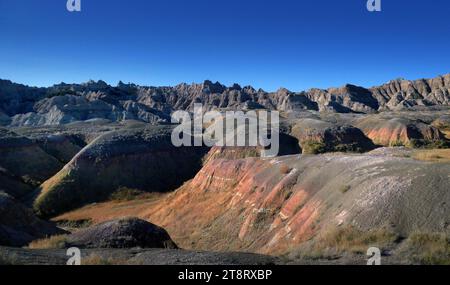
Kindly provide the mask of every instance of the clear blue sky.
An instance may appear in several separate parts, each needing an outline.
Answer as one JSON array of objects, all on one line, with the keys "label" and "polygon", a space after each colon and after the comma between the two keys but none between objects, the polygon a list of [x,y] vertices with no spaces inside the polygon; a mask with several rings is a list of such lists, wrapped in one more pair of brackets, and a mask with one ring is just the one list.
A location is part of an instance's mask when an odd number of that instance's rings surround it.
[{"label": "clear blue sky", "polygon": [[316,87],[322,88],[342,85],[348,82],[368,87],[399,77],[411,79],[430,77],[450,72],[450,0],[382,0],[382,13],[369,13],[366,9],[366,0],[129,0],[82,0],[82,13],[69,13],[66,9],[66,0],[0,0],[0,78],[37,86],[46,86],[63,81],[68,83],[102,79],[114,85],[120,80],[145,85],[173,85],[183,82],[201,82],[208,79],[229,85],[235,82],[272,91],[282,86],[295,91]]}]

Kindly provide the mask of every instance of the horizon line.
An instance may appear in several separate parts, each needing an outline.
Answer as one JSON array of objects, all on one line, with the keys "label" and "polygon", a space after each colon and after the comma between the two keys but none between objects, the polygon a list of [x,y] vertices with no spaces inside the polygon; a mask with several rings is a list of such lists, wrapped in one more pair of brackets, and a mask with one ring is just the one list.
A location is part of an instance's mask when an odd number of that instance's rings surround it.
[{"label": "horizon line", "polygon": [[181,85],[199,85],[207,83],[205,82],[210,82],[213,84],[220,84],[226,88],[230,88],[237,84],[241,88],[251,87],[252,88],[259,91],[260,90],[267,93],[274,93],[283,89],[285,89],[293,93],[299,93],[306,92],[312,90],[326,90],[340,88],[345,87],[349,85],[363,88],[368,90],[372,88],[379,87],[383,85],[388,84],[393,81],[398,81],[398,80],[411,82],[415,81],[424,80],[429,80],[437,78],[442,77],[450,76],[450,71],[449,73],[439,74],[433,77],[425,78],[425,77],[414,79],[407,79],[401,76],[395,78],[369,87],[350,83],[346,83],[340,86],[333,86],[325,88],[312,87],[298,91],[294,91],[285,87],[280,86],[278,89],[272,91],[268,91],[262,88],[257,88],[251,85],[245,85],[237,83],[234,83],[230,85],[223,84],[219,81],[209,80],[211,79],[205,79],[202,83],[196,82],[186,83],[188,82],[181,82],[177,84],[173,85],[156,85],[138,84],[131,82],[125,83],[121,80],[115,84],[109,82],[102,79],[95,80],[93,79],[89,79],[86,81],[78,83],[69,83],[62,81],[51,85],[43,86],[30,85],[26,83],[21,83],[14,81],[10,79],[5,79],[0,77],[0,81],[8,81],[14,84],[22,85],[31,88],[49,88],[64,84],[67,85],[81,85],[89,83],[97,83],[101,82],[105,83],[111,87],[117,87],[121,84],[128,85],[134,85],[138,87],[149,88],[172,88]]}]

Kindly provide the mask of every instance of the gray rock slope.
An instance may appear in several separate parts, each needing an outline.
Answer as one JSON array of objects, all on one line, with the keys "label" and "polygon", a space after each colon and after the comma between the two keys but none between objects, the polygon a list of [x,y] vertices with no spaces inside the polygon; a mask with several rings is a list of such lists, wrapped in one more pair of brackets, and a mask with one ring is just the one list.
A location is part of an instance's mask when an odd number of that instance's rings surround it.
[{"label": "gray rock slope", "polygon": [[29,184],[34,185],[38,185],[50,177],[63,167],[62,163],[39,147],[39,145],[31,140],[6,129],[0,128],[0,166]]},{"label": "gray rock slope", "polygon": [[32,210],[27,208],[10,196],[3,192],[0,192],[0,245],[9,246],[24,246],[36,239],[46,238],[48,236],[65,233],[64,232],[51,223],[41,220],[35,216]]}]

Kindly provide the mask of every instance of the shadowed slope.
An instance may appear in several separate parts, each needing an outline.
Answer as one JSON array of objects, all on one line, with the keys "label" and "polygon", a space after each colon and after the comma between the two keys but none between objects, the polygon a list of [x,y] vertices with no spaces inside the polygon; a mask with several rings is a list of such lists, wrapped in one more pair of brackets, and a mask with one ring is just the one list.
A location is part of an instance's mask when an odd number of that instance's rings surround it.
[{"label": "shadowed slope", "polygon": [[35,209],[40,215],[50,216],[79,207],[88,203],[101,201],[121,187],[127,187],[149,192],[162,192],[175,189],[185,181],[191,178],[201,166],[201,159],[206,152],[205,148],[175,148],[171,142],[171,133],[172,127],[149,127],[126,129],[105,134],[88,145],[79,153],[58,173],[40,186],[38,196],[34,204]]}]

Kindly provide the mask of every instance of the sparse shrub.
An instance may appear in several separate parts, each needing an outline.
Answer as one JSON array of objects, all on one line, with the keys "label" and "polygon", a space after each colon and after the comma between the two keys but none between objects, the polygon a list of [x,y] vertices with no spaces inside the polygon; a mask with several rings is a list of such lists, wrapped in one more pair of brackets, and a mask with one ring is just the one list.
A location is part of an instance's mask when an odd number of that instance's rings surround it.
[{"label": "sparse shrub", "polygon": [[115,192],[110,195],[110,200],[113,201],[118,201],[120,202],[125,201],[129,201],[134,200],[145,193],[145,192],[139,190],[126,187],[119,187]]},{"label": "sparse shrub", "polygon": [[419,148],[423,146],[424,144],[425,143],[421,140],[414,139],[410,139],[407,145],[408,147],[413,148]]},{"label": "sparse shrub", "polygon": [[339,190],[342,194],[344,194],[350,190],[351,188],[351,186],[349,185],[344,185],[340,187]]},{"label": "sparse shrub", "polygon": [[400,140],[395,140],[397,141],[391,141],[389,144],[390,147],[399,147],[406,146],[404,142]]},{"label": "sparse shrub", "polygon": [[449,148],[450,146],[450,142],[445,139],[439,140],[432,140],[414,139],[410,139],[407,145],[408,147],[413,148],[435,149],[442,149]]},{"label": "sparse shrub", "polygon": [[327,150],[326,144],[322,142],[312,141],[305,141],[307,142],[303,142],[301,146],[304,154],[318,154],[326,152]]},{"label": "sparse shrub", "polygon": [[31,242],[28,246],[28,248],[33,249],[62,249],[67,247],[67,235],[56,235],[58,236],[54,236],[44,239],[36,240]]}]

